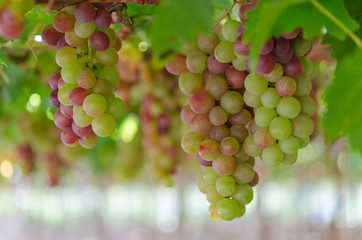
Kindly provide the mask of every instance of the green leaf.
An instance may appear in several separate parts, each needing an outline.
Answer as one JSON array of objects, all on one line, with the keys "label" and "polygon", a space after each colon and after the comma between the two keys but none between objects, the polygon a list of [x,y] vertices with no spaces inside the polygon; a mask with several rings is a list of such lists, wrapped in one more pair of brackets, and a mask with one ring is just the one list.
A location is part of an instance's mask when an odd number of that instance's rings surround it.
[{"label": "green leaf", "polygon": [[362,69],[360,65],[362,61],[362,50],[359,49],[350,55],[345,57],[343,61],[339,62],[335,71],[335,76],[333,82],[327,89],[325,95],[325,100],[327,107],[324,119],[324,128],[330,140],[332,140],[342,135],[347,135],[352,148],[357,149],[362,153],[362,126],[361,122],[362,116],[361,94],[362,90]]},{"label": "green leaf", "polygon": [[190,42],[195,39],[195,36],[200,32],[212,33],[212,21],[213,11],[209,1],[207,0],[165,0],[160,2],[160,4],[157,10],[157,13],[152,23],[150,37],[153,44],[155,52],[158,57],[172,50],[178,49],[182,42]]},{"label": "green leaf", "polygon": [[6,61],[1,58],[0,59],[0,68],[8,67],[7,63],[5,62]]},{"label": "green leaf", "polygon": [[318,9],[311,3],[317,0],[264,0],[259,3],[258,6],[248,13],[247,16],[250,20],[245,24],[246,30],[243,39],[246,43],[252,43],[250,51],[250,62],[251,68],[255,70],[256,63],[259,51],[264,43],[274,36],[280,36],[282,32],[289,32],[298,27],[302,27],[304,36],[308,38],[320,34],[323,28],[327,29],[329,35],[333,36],[341,40],[345,39],[346,33],[325,15],[327,11],[352,31],[358,30],[358,25],[348,14],[344,6],[343,0],[336,0],[332,1],[328,0],[321,0],[317,2],[324,8],[324,10]]}]

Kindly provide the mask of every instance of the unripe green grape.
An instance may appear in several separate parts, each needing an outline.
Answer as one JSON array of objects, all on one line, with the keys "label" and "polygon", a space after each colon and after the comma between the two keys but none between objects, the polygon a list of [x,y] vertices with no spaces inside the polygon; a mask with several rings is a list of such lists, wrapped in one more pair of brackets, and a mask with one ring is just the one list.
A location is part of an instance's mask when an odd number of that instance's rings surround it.
[{"label": "unripe green grape", "polygon": [[232,63],[235,68],[236,69],[240,71],[245,71],[246,69],[245,63],[247,59],[237,58],[239,57],[235,58],[232,61]]},{"label": "unripe green grape", "polygon": [[90,149],[94,147],[97,143],[98,139],[97,135],[95,133],[91,133],[88,137],[83,137],[79,139],[79,142],[82,147],[86,149]]},{"label": "unripe green grape", "polygon": [[227,137],[223,139],[222,140],[220,143],[220,149],[221,153],[228,156],[232,156],[238,152],[239,150],[239,141],[234,137]]},{"label": "unripe green grape", "polygon": [[78,58],[76,62],[76,63],[82,67],[82,69],[86,69],[89,65],[89,57],[87,56],[82,56]]},{"label": "unripe green grape", "polygon": [[193,43],[187,43],[182,45],[180,51],[182,54],[186,56],[191,52],[199,49],[198,44],[195,42],[191,42]]},{"label": "unripe green grape", "polygon": [[309,144],[310,140],[309,137],[305,137],[307,138],[299,138],[300,142],[300,147],[301,149],[305,147]]},{"label": "unripe green grape", "polygon": [[[88,44],[89,43],[85,42],[81,45],[76,47],[76,50],[77,54],[82,55],[86,54],[88,51]],[[86,57],[88,57],[87,55]]]},{"label": "unripe green grape", "polygon": [[76,84],[77,82],[77,77],[83,70],[81,66],[79,64],[75,63],[69,63],[63,67],[61,71],[61,75],[63,79],[66,83]]},{"label": "unripe green grape", "polygon": [[254,195],[253,194],[253,190],[251,186],[247,184],[238,184],[237,183],[235,192],[231,195],[233,199],[234,199],[241,205],[245,205],[249,204],[252,200]]},{"label": "unripe green grape", "polygon": [[206,195],[207,201],[211,204],[216,204],[221,200],[225,198],[222,196],[217,192],[215,184],[213,184],[209,186],[206,191]]},{"label": "unripe green grape", "polygon": [[210,79],[206,82],[206,86],[205,88],[208,93],[216,100],[220,100],[223,94],[228,91],[229,86],[228,83],[225,78],[222,77],[218,75],[216,75],[216,76]]},{"label": "unripe green grape", "polygon": [[226,221],[230,221],[237,217],[240,210],[240,207],[236,200],[227,198],[222,198],[217,204],[217,212],[222,219]]},{"label": "unripe green grape", "polygon": [[119,60],[119,58],[118,54],[116,50],[112,48],[110,48],[104,51],[96,51],[96,59],[98,62],[99,63],[106,66],[113,66],[117,64]]},{"label": "unripe green grape", "polygon": [[73,120],[77,126],[78,125],[80,127],[85,127],[89,126],[92,122],[94,118],[87,115],[84,110],[83,107],[84,106],[74,106],[73,109]]},{"label": "unripe green grape", "polygon": [[253,137],[253,135],[249,135],[245,140],[243,144],[243,148],[244,152],[250,156],[254,157],[261,156],[263,149],[259,148],[255,143]]},{"label": "unripe green grape", "polygon": [[218,44],[214,51],[215,58],[220,62],[223,63],[228,63],[230,62],[236,57],[234,51],[234,46],[232,42],[227,41],[223,41]]},{"label": "unripe green grape", "polygon": [[228,91],[221,97],[220,104],[229,114],[235,114],[241,111],[244,105],[244,102],[241,94],[235,91]]},{"label": "unripe green grape", "polygon": [[240,23],[236,21],[232,20],[228,20],[230,21],[225,22],[222,27],[222,34],[225,40],[229,41],[230,42],[235,42],[235,41],[238,36],[237,29]]},{"label": "unripe green grape", "polygon": [[211,161],[215,159],[219,156],[220,152],[220,149],[219,144],[217,141],[210,139],[205,139],[204,142],[203,140],[199,146],[199,154],[201,157],[202,158],[207,161]]},{"label": "unripe green grape", "polygon": [[261,104],[261,99],[260,95],[253,95],[251,94],[247,91],[245,91],[243,97],[243,99],[246,105],[247,105],[254,108],[261,106],[262,102]]},{"label": "unripe green grape", "polygon": [[284,71],[282,65],[278,63],[275,63],[275,65],[272,71],[268,74],[264,75],[265,79],[270,82],[276,82],[280,79],[282,78]]},{"label": "unripe green grape", "polygon": [[201,143],[205,138],[203,135],[200,135],[194,132],[190,131],[191,132],[188,132],[182,137],[181,142],[181,146],[186,153],[191,154],[198,154],[199,150],[199,146]]},{"label": "unripe green grape", "polygon": [[301,75],[303,77],[308,77],[312,74],[313,70],[314,66],[313,68],[313,63],[308,57],[304,56],[299,58],[303,65],[303,71]]},{"label": "unripe green grape", "polygon": [[77,35],[81,38],[89,38],[94,32],[96,28],[96,26],[94,22],[93,21],[86,23],[81,23],[77,21],[76,21],[74,26],[74,30]]},{"label": "unripe green grape", "polygon": [[190,96],[199,91],[202,89],[203,83],[202,75],[200,74],[194,74],[190,72],[185,72],[187,73],[182,74],[179,79],[179,87],[181,91],[185,94]]},{"label": "unripe green grape", "polygon": [[84,110],[89,116],[94,117],[98,116],[102,114],[106,111],[107,107],[107,102],[105,98],[100,94],[96,93],[91,93],[93,94],[89,94],[84,100],[83,105]]},{"label": "unripe green grape", "polygon": [[280,100],[281,97],[280,96],[276,90],[275,88],[269,87],[261,96],[261,101],[262,105],[268,108],[275,108],[278,104]]},{"label": "unripe green grape", "polygon": [[228,119],[228,113],[220,106],[216,106],[210,110],[209,115],[209,119],[211,123],[215,126],[220,126],[226,123]]},{"label": "unripe green grape", "polygon": [[284,161],[283,159],[283,164],[289,165],[293,165],[297,160],[298,154],[297,152],[293,154],[285,154]]},{"label": "unripe green grape", "polygon": [[72,105],[69,99],[69,95],[70,93],[73,89],[79,87],[77,86],[79,85],[75,84],[66,83],[60,87],[58,93],[58,98],[61,104],[68,106],[70,106]]},{"label": "unripe green grape", "polygon": [[216,188],[219,194],[225,197],[231,196],[235,191],[236,189],[236,182],[234,178],[230,176],[222,176],[218,178],[216,182]]},{"label": "unripe green grape", "polygon": [[189,53],[186,58],[186,65],[189,71],[193,73],[201,73],[205,71],[207,67],[206,63],[207,61],[208,56],[203,52],[199,50],[196,50]]},{"label": "unripe green grape", "polygon": [[268,148],[264,149],[261,157],[264,162],[269,166],[276,166],[280,164],[284,159],[285,154],[282,152],[278,144],[276,142],[274,145]]},{"label": "unripe green grape", "polygon": [[255,175],[255,171],[254,170],[249,164],[245,163],[237,163],[234,172],[233,171],[232,176],[238,184],[244,184],[248,183],[252,181]]},{"label": "unripe green grape", "polygon": [[56,54],[56,63],[61,67],[63,67],[70,63],[73,63],[77,61],[77,53],[75,49],[71,47],[67,46],[58,50]]},{"label": "unripe green grape", "polygon": [[297,137],[290,135],[287,139],[281,140],[278,143],[281,150],[286,154],[293,154],[297,152],[300,147],[300,141]]},{"label": "unripe green grape", "polygon": [[241,217],[245,214],[246,210],[246,207],[243,205],[239,205],[239,210],[237,214],[236,218],[240,218]]},{"label": "unripe green grape", "polygon": [[111,88],[115,88],[118,84],[120,80],[120,76],[118,71],[115,67],[111,66],[106,66],[99,72],[98,77],[99,79],[103,79],[104,80],[109,84]]},{"label": "unripe green grape", "polygon": [[233,156],[236,161],[236,163],[240,163],[248,161],[249,157],[249,155],[247,155],[244,151],[242,147],[240,147],[238,153],[237,153]]},{"label": "unripe green grape", "polygon": [[260,95],[264,93],[267,90],[268,86],[268,82],[263,76],[256,73],[250,73],[245,79],[245,89],[251,94],[256,95]]},{"label": "unripe green grape", "polygon": [[267,108],[263,106],[262,106],[258,108],[257,109],[255,113],[255,121],[256,125],[260,128],[265,128],[269,127],[273,119],[277,117],[277,114],[275,110],[273,109]]},{"label": "unripe green grape", "polygon": [[107,100],[107,106],[106,113],[108,113],[115,117],[116,118],[120,116],[125,110],[125,103],[122,99],[114,97],[112,97]]},{"label": "unripe green grape", "polygon": [[217,180],[220,176],[216,173],[212,167],[207,167],[203,173],[202,176],[206,183],[211,184],[215,184]]},{"label": "unripe green grape", "polygon": [[317,109],[316,103],[315,102],[312,98],[308,96],[303,96],[305,97],[299,97],[297,98],[301,105],[301,113],[304,114],[308,116],[313,116],[315,113]]},{"label": "unripe green grape", "polygon": [[314,129],[314,125],[313,121],[309,116],[302,114],[296,117],[297,118],[292,119],[293,129],[293,135],[299,138],[306,138],[310,136],[313,133]]},{"label": "unripe green grape", "polygon": [[212,54],[218,43],[220,42],[218,36],[215,34],[210,35],[206,35],[202,33],[200,33],[197,38],[198,46],[202,51],[208,54]]},{"label": "unripe green grape", "polygon": [[230,156],[227,156],[223,154],[221,154],[214,160],[213,161],[213,167],[216,173],[222,176],[224,176],[231,175],[235,168],[236,163],[234,158]]},{"label": "unripe green grape", "polygon": [[278,114],[281,116],[291,119],[297,117],[301,110],[301,106],[299,102],[296,98],[292,97],[284,97],[282,98],[281,98],[278,104],[276,109]]},{"label": "unripe green grape", "polygon": [[275,117],[270,124],[270,132],[273,137],[279,140],[283,140],[288,138],[291,134],[292,132],[293,126],[291,121],[284,117]]},{"label": "unripe green grape", "polygon": [[207,188],[211,185],[205,181],[202,175],[199,179],[198,186],[199,190],[203,193],[206,194]]},{"label": "unripe green grape", "polygon": [[104,113],[100,115],[96,116],[92,122],[92,128],[95,134],[96,134],[101,137],[107,137],[111,135],[114,131],[116,127],[116,122],[113,116],[109,114],[105,113]]},{"label": "unripe green grape", "polygon": [[308,96],[310,92],[312,89],[312,83],[310,79],[306,77],[299,77],[295,79],[295,81],[297,86],[296,91],[294,94],[296,96]]}]

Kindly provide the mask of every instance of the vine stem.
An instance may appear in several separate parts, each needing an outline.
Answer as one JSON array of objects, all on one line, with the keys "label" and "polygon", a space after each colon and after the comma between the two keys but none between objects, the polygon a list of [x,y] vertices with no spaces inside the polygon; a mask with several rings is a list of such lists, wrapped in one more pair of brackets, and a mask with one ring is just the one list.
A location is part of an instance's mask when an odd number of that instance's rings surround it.
[{"label": "vine stem", "polygon": [[311,4],[315,6],[318,10],[328,18],[345,32],[356,44],[359,48],[362,48],[362,42],[360,38],[356,35],[346,26],[338,19],[331,13],[322,5],[316,0],[309,0]]}]

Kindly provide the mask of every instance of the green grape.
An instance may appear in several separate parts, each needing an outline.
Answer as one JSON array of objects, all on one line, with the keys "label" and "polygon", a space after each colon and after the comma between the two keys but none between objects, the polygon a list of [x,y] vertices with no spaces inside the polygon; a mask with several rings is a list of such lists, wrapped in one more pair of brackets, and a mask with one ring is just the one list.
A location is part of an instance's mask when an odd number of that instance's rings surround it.
[{"label": "green grape", "polygon": [[207,190],[207,188],[211,185],[205,181],[202,175],[199,179],[198,186],[199,190],[203,193],[206,194]]},{"label": "green grape", "polygon": [[225,220],[226,221],[230,221],[237,217],[240,210],[240,207],[237,201],[233,199],[227,198],[222,198],[217,204],[217,212],[221,219]]},{"label": "green grape", "polygon": [[198,154],[199,150],[199,146],[201,143],[205,138],[203,135],[200,135],[194,132],[190,131],[191,132],[188,132],[182,137],[181,142],[181,146],[186,153],[191,154]]},{"label": "green grape", "polygon": [[228,91],[221,97],[220,104],[229,114],[235,114],[239,112],[243,109],[244,103],[243,99],[241,94],[235,91]]},{"label": "green grape", "polygon": [[239,141],[234,137],[225,137],[220,143],[220,149],[221,153],[228,156],[232,156],[238,152],[239,150]]},{"label": "green grape", "polygon": [[235,168],[236,163],[234,158],[230,156],[227,156],[223,154],[221,154],[214,160],[213,161],[213,165],[212,165],[216,173],[222,176],[224,176],[231,175]]},{"label": "green grape", "polygon": [[300,141],[297,137],[290,135],[287,139],[281,140],[278,143],[281,150],[286,154],[293,154],[297,152],[300,147]]},{"label": "green grape", "polygon": [[86,69],[88,67],[89,63],[89,57],[87,56],[82,56],[78,58],[76,62],[76,63],[82,67],[82,69]]},{"label": "green grape", "polygon": [[74,106],[73,109],[73,120],[77,126],[78,125],[80,127],[85,127],[89,126],[92,122],[94,118],[87,115],[84,110],[83,107],[84,106]]},{"label": "green grape", "polygon": [[246,210],[246,207],[244,205],[240,205],[239,208],[239,210],[237,214],[236,218],[240,218],[241,217],[245,214]]},{"label": "green grape", "polygon": [[244,152],[250,156],[254,157],[261,156],[263,149],[259,148],[255,143],[253,137],[253,135],[249,135],[245,140],[243,144],[243,148]]},{"label": "green grape", "polygon": [[90,149],[94,147],[97,143],[98,139],[97,135],[94,133],[91,134],[87,137],[83,137],[79,139],[79,142],[82,147],[86,149]]},{"label": "green grape", "polygon": [[89,94],[84,100],[83,105],[84,110],[89,116],[94,117],[98,116],[102,114],[106,111],[107,107],[107,102],[105,98],[100,94],[96,93],[91,93],[93,94]]},{"label": "green grape", "polygon": [[298,156],[297,152],[293,154],[285,154],[284,161],[283,159],[283,164],[289,165],[293,165],[296,161]]},{"label": "green grape", "polygon": [[182,74],[179,79],[179,87],[181,91],[185,94],[190,96],[199,91],[202,89],[203,83],[202,75],[200,74],[194,74],[190,72],[185,72],[187,73]]},{"label": "green grape", "polygon": [[202,51],[198,50],[196,50],[189,53],[186,58],[186,65],[189,71],[193,73],[202,73],[206,70],[207,66],[206,64],[208,56]]},{"label": "green grape", "polygon": [[96,26],[94,22],[93,21],[86,23],[81,23],[77,21],[76,21],[74,26],[74,30],[78,37],[79,36],[81,38],[89,38],[94,32],[96,28]]},{"label": "green grape", "polygon": [[305,147],[309,144],[310,140],[309,137],[305,137],[307,138],[299,138],[300,142],[300,147],[301,149]]},{"label": "green grape", "polygon": [[223,63],[228,63],[230,62],[236,57],[234,51],[234,44],[231,42],[227,41],[223,41],[218,44],[214,51],[215,58],[220,62]]},{"label": "green grape", "polygon": [[216,204],[221,200],[225,198],[217,192],[215,184],[213,184],[209,186],[206,191],[206,195],[207,201],[211,204]]},{"label": "green grape", "polygon": [[223,125],[227,122],[228,118],[228,113],[220,106],[216,106],[210,110],[209,115],[209,119],[211,123],[215,126],[219,126]]},{"label": "green grape", "polygon": [[114,131],[116,127],[116,123],[115,119],[112,115],[105,113],[101,114],[94,118],[91,125],[94,132],[96,134],[101,137],[107,137],[111,135]]},{"label": "green grape", "polygon": [[243,143],[245,139],[249,134],[248,129],[243,125],[232,125],[230,128],[230,135],[235,138],[240,142],[238,143]]},{"label": "green grape", "polygon": [[81,72],[77,77],[77,82],[81,88],[87,89],[91,88],[95,85],[97,81],[95,76],[91,71],[87,69],[87,70]]},{"label": "green grape", "polygon": [[234,178],[230,176],[222,176],[218,178],[216,182],[216,188],[219,194],[225,197],[231,196],[235,191],[236,189],[236,182]]},{"label": "green grape", "polygon": [[61,75],[63,79],[66,83],[70,83],[75,84],[77,83],[77,76],[81,73],[83,69],[82,68],[79,64],[75,63],[69,63],[63,67],[61,71]]},{"label": "green grape", "polygon": [[115,117],[116,118],[120,116],[125,110],[125,103],[122,99],[114,97],[109,97],[111,98],[107,99],[107,106],[106,113],[108,113]]},{"label": "green grape", "polygon": [[248,184],[238,184],[237,183],[235,192],[231,195],[232,198],[236,200],[239,204],[244,206],[248,204],[252,201],[254,194],[253,196],[253,191],[252,187]]},{"label": "green grape", "polygon": [[300,76],[304,77],[308,77],[312,74],[313,70],[313,63],[308,57],[304,56],[299,58],[302,63],[303,67],[303,71],[301,75]]},{"label": "green grape", "polygon": [[215,171],[212,167],[207,167],[204,171],[202,175],[202,176],[206,183],[211,184],[215,184],[219,177],[220,177]]},{"label": "green grape", "polygon": [[264,75],[265,79],[270,82],[276,82],[283,77],[284,70],[283,69],[282,65],[278,63],[275,63],[275,65],[272,71],[268,74]]},{"label": "green grape", "polygon": [[312,82],[309,78],[303,77],[299,77],[295,79],[295,81],[297,86],[296,91],[294,94],[296,96],[308,96],[310,92],[312,89]]},{"label": "green grape", "polygon": [[237,164],[238,163],[245,162],[249,159],[249,155],[247,155],[243,149],[243,148],[240,147],[238,153],[237,153],[233,156],[235,159]]},{"label": "green grape", "polygon": [[82,45],[83,44],[88,40],[84,38],[81,38],[76,34],[74,30],[72,30],[65,33],[65,39],[68,44],[73,47],[77,47]]},{"label": "green grape", "polygon": [[292,119],[293,129],[293,135],[299,138],[306,138],[310,136],[313,133],[314,129],[314,124],[312,119],[306,115],[302,114],[296,117],[297,118]]},{"label": "green grape", "polygon": [[270,124],[270,132],[273,137],[279,140],[283,140],[288,138],[291,135],[293,126],[291,121],[284,117],[275,117]]},{"label": "green grape", "polygon": [[302,37],[297,37],[292,40],[291,41],[291,47],[292,47],[294,51],[294,55],[299,57],[304,56],[309,53],[312,47],[312,41],[309,39],[305,39]]},{"label": "green grape", "polygon": [[316,103],[315,102],[312,98],[308,96],[303,96],[305,97],[298,97],[298,99],[301,105],[301,113],[307,115],[307,116],[311,116],[314,115],[317,109]]},{"label": "green grape", "polygon": [[261,157],[264,162],[269,166],[276,166],[281,163],[284,159],[285,154],[282,152],[278,144],[276,142],[274,145],[268,148],[264,149]]},{"label": "green grape", "polygon": [[243,97],[243,99],[246,105],[247,105],[254,108],[261,106],[262,102],[261,104],[261,99],[260,95],[253,95],[251,94],[247,91],[245,91]]},{"label": "green grape", "polygon": [[268,86],[268,82],[263,76],[256,73],[250,73],[245,79],[245,89],[251,94],[256,95],[260,95],[264,93],[267,90]]},{"label": "green grape", "polygon": [[252,181],[255,175],[255,171],[253,169],[249,164],[245,163],[237,163],[234,172],[232,173],[232,177],[234,177],[235,181],[239,184],[244,184],[248,183]]},{"label": "green grape", "polygon": [[292,97],[284,97],[282,98],[281,98],[278,104],[276,109],[278,114],[281,116],[291,119],[294,118],[299,115],[299,114],[301,110],[301,106],[299,102],[296,98]]},{"label": "green grape", "polygon": [[[81,45],[76,47],[76,50],[77,54],[82,55],[84,55],[88,53],[88,42],[85,42]],[[88,57],[87,55],[86,57]]]},{"label": "green grape", "polygon": [[268,108],[276,108],[280,100],[280,96],[276,90],[275,88],[269,87],[261,96],[261,101],[262,105]]},{"label": "green grape", "polygon": [[232,64],[235,68],[236,69],[240,71],[245,71],[246,69],[245,63],[247,59],[243,59],[238,57],[236,59],[235,57],[232,61]]},{"label": "green grape", "polygon": [[216,100],[220,100],[223,94],[228,91],[229,85],[225,78],[219,75],[214,75],[216,76],[211,78],[206,82],[206,86],[205,88],[208,93]]},{"label": "green grape", "polygon": [[108,83],[111,88],[115,88],[118,84],[120,80],[120,76],[118,71],[115,67],[111,66],[106,66],[99,72],[98,77],[99,79],[103,79],[104,80]]},{"label": "green grape", "polygon": [[225,22],[222,27],[222,34],[225,40],[229,41],[230,42],[235,42],[235,41],[238,36],[237,29],[240,23],[236,21],[232,20],[228,20],[230,21]]},{"label": "green grape", "polygon": [[210,139],[206,139],[200,144],[199,149],[199,154],[201,157],[202,158],[207,161],[211,161],[217,158],[220,153],[220,149],[219,144],[217,141]]},{"label": "green grape", "polygon": [[79,85],[75,84],[66,83],[60,87],[58,93],[58,98],[61,104],[68,106],[70,106],[72,105],[69,99],[69,95],[70,93],[73,89],[79,87],[77,86]]},{"label": "green grape", "polygon": [[77,53],[75,49],[71,47],[67,46],[58,50],[56,54],[56,63],[61,67],[63,67],[70,63],[73,63],[77,61]]},{"label": "green grape", "polygon": [[215,48],[219,42],[220,42],[218,37],[216,34],[208,35],[201,33],[198,36],[197,40],[199,48],[204,52],[208,54],[212,54],[213,53]]},{"label": "green grape", "polygon": [[255,113],[255,122],[257,126],[261,128],[265,128],[269,127],[273,119],[277,117],[277,114],[275,110],[273,109],[267,108],[263,106],[258,108],[257,109]]},{"label": "green grape", "polygon": [[191,52],[199,49],[198,44],[195,42],[191,43],[189,43],[183,44],[180,50],[181,53],[186,56]]},{"label": "green grape", "polygon": [[217,208],[216,204],[211,204],[209,208],[209,210],[210,218],[215,221],[220,221],[221,219],[217,212]]},{"label": "green grape", "polygon": [[96,51],[96,58],[97,62],[103,65],[108,66],[113,66],[117,64],[119,60],[119,58],[118,54],[116,50],[112,48],[108,48],[107,50],[103,51]]},{"label": "green grape", "polygon": [[260,128],[255,131],[253,139],[254,139],[255,144],[259,147],[264,149],[269,147],[273,145],[276,141],[274,137],[270,134],[270,132],[268,128]]}]

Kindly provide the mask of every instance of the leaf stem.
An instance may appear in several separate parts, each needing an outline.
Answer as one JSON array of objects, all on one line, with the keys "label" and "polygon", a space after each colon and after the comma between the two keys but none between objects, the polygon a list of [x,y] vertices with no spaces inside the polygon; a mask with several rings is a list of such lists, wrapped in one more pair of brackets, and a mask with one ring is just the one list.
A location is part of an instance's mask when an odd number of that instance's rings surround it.
[{"label": "leaf stem", "polygon": [[309,0],[311,4],[315,6],[318,10],[328,18],[345,32],[356,44],[359,48],[362,48],[362,42],[360,38],[356,35],[346,26],[330,12],[322,5],[316,0]]}]

